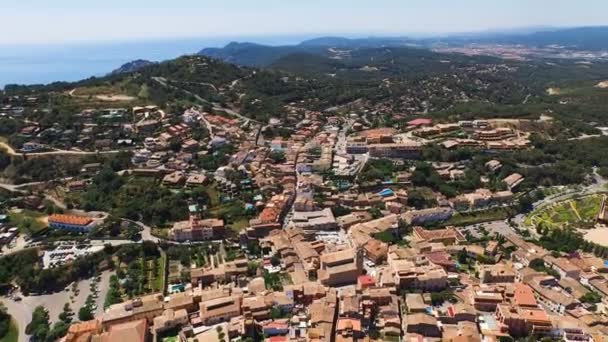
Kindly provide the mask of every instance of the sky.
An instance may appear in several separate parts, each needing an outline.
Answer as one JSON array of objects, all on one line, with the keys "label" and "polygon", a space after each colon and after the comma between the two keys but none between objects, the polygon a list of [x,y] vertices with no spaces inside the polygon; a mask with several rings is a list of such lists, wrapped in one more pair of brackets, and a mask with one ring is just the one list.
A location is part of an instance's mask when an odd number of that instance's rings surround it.
[{"label": "sky", "polygon": [[167,38],[280,36],[297,35],[348,35],[352,36],[441,34],[542,26],[562,27],[577,26],[608,25],[608,1],[604,0],[240,0],[7,0],[0,0],[0,44],[63,44],[69,42],[96,41],[125,41]]}]

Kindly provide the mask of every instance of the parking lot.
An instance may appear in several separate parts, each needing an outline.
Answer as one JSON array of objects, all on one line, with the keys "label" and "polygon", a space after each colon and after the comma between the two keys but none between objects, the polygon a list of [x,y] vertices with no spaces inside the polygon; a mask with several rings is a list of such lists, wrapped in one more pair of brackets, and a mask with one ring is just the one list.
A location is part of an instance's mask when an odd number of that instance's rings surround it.
[{"label": "parking lot", "polygon": [[111,270],[101,273],[99,283],[92,279],[83,280],[77,283],[78,295],[72,290],[72,286],[68,286],[68,291],[65,290],[57,293],[34,296],[28,296],[14,295],[22,298],[19,302],[7,297],[2,297],[2,301],[7,308],[9,312],[19,324],[19,341],[27,341],[25,333],[25,326],[31,321],[32,313],[36,307],[42,305],[49,311],[49,315],[51,322],[57,321],[59,315],[63,310],[65,303],[69,303],[72,310],[75,314],[73,319],[77,321],[78,310],[85,305],[86,298],[90,295],[94,295],[91,291],[91,284],[95,282],[98,292],[94,300],[96,307],[93,313],[95,315],[103,313],[103,305],[109,285],[109,279],[112,273]]}]

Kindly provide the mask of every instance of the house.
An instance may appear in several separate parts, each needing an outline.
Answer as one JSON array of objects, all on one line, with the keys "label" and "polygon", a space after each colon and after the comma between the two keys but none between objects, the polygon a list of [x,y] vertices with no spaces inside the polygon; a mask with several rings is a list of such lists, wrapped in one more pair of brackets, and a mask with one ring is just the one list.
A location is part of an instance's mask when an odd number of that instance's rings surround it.
[{"label": "house", "polygon": [[336,221],[330,208],[326,208],[319,211],[308,211],[304,212],[296,211],[293,213],[291,225],[294,227],[301,229],[305,231],[312,231],[335,230],[338,226]]},{"label": "house", "polygon": [[82,192],[86,190],[87,185],[86,181],[82,180],[78,180],[74,181],[68,182],[67,186],[69,191],[72,192]]},{"label": "house", "polygon": [[82,322],[75,323],[70,326],[64,340],[66,342],[76,342],[89,341],[92,337],[101,333],[102,331],[102,326],[100,321],[96,319],[90,321]]},{"label": "house", "polygon": [[550,335],[553,329],[552,323],[546,312],[541,309],[536,307],[532,308],[523,308],[517,305],[499,304],[496,309],[495,315],[497,322],[504,326],[507,332],[513,337],[535,336],[537,337]]},{"label": "house", "polygon": [[580,279],[581,273],[581,269],[566,258],[562,257],[556,258],[552,256],[547,256],[544,260],[554,269],[559,273],[561,277],[569,277],[577,280]]},{"label": "house", "polygon": [[184,173],[180,171],[176,171],[174,172],[169,174],[163,177],[162,182],[163,185],[171,187],[175,187],[183,185],[185,180],[186,180],[186,177]]},{"label": "house", "polygon": [[428,311],[426,311],[428,306],[424,301],[422,294],[416,293],[407,293],[406,296],[405,301],[407,309],[409,314],[418,313],[425,313]]},{"label": "house", "polygon": [[446,245],[457,244],[466,240],[464,236],[454,227],[447,227],[443,229],[433,230],[428,230],[424,228],[420,227],[414,227],[413,232],[413,236],[416,241],[433,243],[434,242],[440,242],[446,244]]},{"label": "house", "polygon": [[107,332],[102,333],[100,336],[101,337],[100,341],[103,342],[126,341],[133,342],[143,342],[147,341],[149,336],[148,323],[146,319],[143,319],[134,321],[117,324],[110,327]]},{"label": "house", "polygon": [[482,283],[511,283],[515,282],[516,274],[514,270],[506,265],[502,264],[498,264],[494,265],[484,265],[481,270],[480,275],[480,279]]},{"label": "house", "polygon": [[436,318],[432,316],[425,313],[416,313],[408,315],[407,320],[407,325],[406,332],[409,334],[417,334],[422,336],[426,338],[440,338],[442,334],[437,323],[438,323]]},{"label": "house", "polygon": [[161,315],[154,318],[153,323],[153,327],[155,334],[157,334],[177,327],[186,325],[189,323],[188,314],[185,309],[181,309],[176,311],[172,309],[167,309]]},{"label": "house", "polygon": [[408,122],[407,125],[412,127],[416,127],[431,126],[432,124],[432,119],[422,118],[418,118]]},{"label": "house", "polygon": [[86,233],[90,232],[94,227],[96,223],[92,218],[83,216],[68,215],[58,214],[52,214],[48,219],[49,227],[53,229],[65,230],[71,232]]},{"label": "house", "polygon": [[193,216],[187,221],[183,221],[175,222],[169,233],[170,238],[176,241],[195,241],[210,240],[214,238],[218,238],[223,236],[225,230],[224,221],[220,219],[199,219]]},{"label": "house", "polygon": [[240,315],[241,311],[242,297],[235,295],[223,297],[209,300],[205,300],[200,303],[200,318],[202,323],[206,325],[211,325],[228,321],[232,318]]},{"label": "house", "polygon": [[199,174],[192,174],[190,175],[189,175],[186,181],[186,186],[189,187],[195,187],[202,186],[207,182],[207,178],[205,175]]},{"label": "house", "polygon": [[485,167],[489,170],[493,172],[495,172],[501,169],[502,168],[502,164],[500,161],[496,160],[491,160],[485,163]]},{"label": "house", "polygon": [[509,189],[509,190],[513,190],[515,188],[524,181],[524,177],[521,174],[517,173],[513,173],[502,180],[506,183],[506,184]]},{"label": "house", "polygon": [[164,297],[159,293],[157,293],[136,298],[125,302],[112,305],[101,315],[101,321],[104,329],[108,329],[109,327],[127,322],[137,322],[143,319],[145,319],[148,324],[152,323],[154,318],[162,314],[163,310]]}]

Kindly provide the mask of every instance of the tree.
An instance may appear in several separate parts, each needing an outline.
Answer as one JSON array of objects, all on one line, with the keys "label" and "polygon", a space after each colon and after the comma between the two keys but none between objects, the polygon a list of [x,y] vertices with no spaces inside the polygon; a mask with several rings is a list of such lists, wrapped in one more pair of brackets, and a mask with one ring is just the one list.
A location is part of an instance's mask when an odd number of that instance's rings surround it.
[{"label": "tree", "polygon": [[50,329],[49,314],[47,310],[42,306],[37,306],[32,314],[32,318],[30,322],[26,327],[25,333],[32,335],[31,340],[38,342],[45,342],[49,333]]},{"label": "tree", "polygon": [[69,326],[70,325],[65,322],[60,320],[60,321],[54,323],[54,324],[47,337],[47,341],[55,341],[66,335],[68,331]]},{"label": "tree", "polygon": [[536,259],[534,259],[529,262],[529,267],[537,271],[541,271],[544,270],[545,266],[545,264],[543,260],[538,258]]},{"label": "tree", "polygon": [[80,321],[88,321],[93,319],[94,317],[91,307],[87,305],[81,307],[78,313],[78,317]]},{"label": "tree", "polygon": [[271,265],[275,267],[279,266],[281,263],[280,258],[279,258],[275,255],[276,256],[272,256],[271,261]]},{"label": "tree", "polygon": [[73,312],[69,304],[70,303],[65,303],[62,313],[59,314],[59,319],[69,325],[72,321]]},{"label": "tree", "polygon": [[269,154],[269,158],[272,160],[273,164],[285,163],[286,159],[284,151],[276,150],[274,151],[273,151]]},{"label": "tree", "polygon": [[4,304],[0,302],[0,339],[2,339],[8,332],[10,328],[11,321],[11,317],[8,313],[7,309],[4,305]]}]

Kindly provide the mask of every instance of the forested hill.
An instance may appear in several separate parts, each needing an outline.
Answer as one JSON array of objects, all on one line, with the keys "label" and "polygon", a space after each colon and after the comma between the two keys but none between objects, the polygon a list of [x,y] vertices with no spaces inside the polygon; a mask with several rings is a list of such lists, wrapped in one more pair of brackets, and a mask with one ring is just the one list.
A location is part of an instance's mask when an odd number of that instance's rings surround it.
[{"label": "forested hill", "polygon": [[[572,117],[588,117],[597,122],[607,122],[603,89],[593,88],[597,83],[608,80],[608,63],[582,63],[565,60],[508,61],[501,58],[441,53],[411,47],[354,48],[353,50],[323,47],[323,53],[298,52],[285,55],[263,69],[240,66],[200,55],[186,56],[162,63],[145,66],[134,71],[69,83],[59,83],[43,86],[6,86],[6,95],[37,95],[45,105],[49,96],[53,97],[52,104],[59,114],[51,116],[44,121],[69,121],[71,115],[85,109],[101,105],[95,97],[100,91],[114,95],[122,95],[132,99],[125,107],[146,104],[156,104],[167,110],[178,112],[188,106],[225,106],[260,121],[266,121],[271,117],[284,117],[288,110],[285,105],[296,103],[311,110],[324,110],[329,108],[403,114],[438,113],[449,115],[480,115],[539,116],[542,112],[550,111]],[[547,88],[560,88],[558,95],[548,95]]]}]

